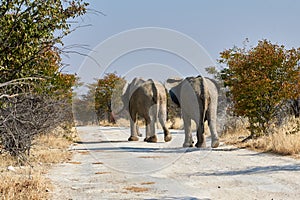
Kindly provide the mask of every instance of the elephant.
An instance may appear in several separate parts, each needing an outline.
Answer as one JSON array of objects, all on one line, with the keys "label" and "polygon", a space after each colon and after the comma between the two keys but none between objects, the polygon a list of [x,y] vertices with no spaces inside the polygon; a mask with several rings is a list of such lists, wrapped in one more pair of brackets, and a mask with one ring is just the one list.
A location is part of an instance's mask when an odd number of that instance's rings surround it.
[{"label": "elephant", "polygon": [[138,116],[144,119],[146,124],[146,136],[144,140],[146,142],[157,142],[157,136],[155,132],[155,124],[158,119],[163,129],[164,133],[164,138],[165,142],[171,141],[172,137],[166,125],[167,115],[167,96],[165,87],[160,83],[151,79],[145,80],[141,78],[134,78],[130,84],[129,83],[127,87],[121,98],[123,103],[123,109],[125,109],[129,112],[130,118],[130,130],[131,134],[127,141],[138,141],[138,131],[137,118]]},{"label": "elephant", "polygon": [[197,143],[194,145],[199,148],[206,146],[204,132],[204,123],[207,119],[211,135],[211,147],[215,148],[219,146],[219,140],[216,127],[217,114],[218,94],[218,90],[216,85],[211,79],[202,77],[201,75],[196,77],[188,77],[184,79],[175,79],[169,78],[166,82],[166,86],[169,90],[170,98],[171,96],[172,101],[180,107],[184,124],[185,138],[184,142],[183,147],[193,147],[194,143],[192,136],[191,129],[191,120],[194,120],[197,126]]}]

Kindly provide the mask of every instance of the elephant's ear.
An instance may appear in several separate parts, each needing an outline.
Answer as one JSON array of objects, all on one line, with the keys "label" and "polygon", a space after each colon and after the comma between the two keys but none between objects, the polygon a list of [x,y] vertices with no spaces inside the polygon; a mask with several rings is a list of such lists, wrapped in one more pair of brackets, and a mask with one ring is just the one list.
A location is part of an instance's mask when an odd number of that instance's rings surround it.
[{"label": "elephant's ear", "polygon": [[171,90],[170,89],[169,93],[172,100],[176,105],[180,107],[180,103],[175,93]]},{"label": "elephant's ear", "polygon": [[182,78],[174,77],[176,78],[171,78],[167,79],[165,83],[164,84],[164,85],[167,90],[171,90],[173,88],[177,86],[181,83],[183,79]]}]

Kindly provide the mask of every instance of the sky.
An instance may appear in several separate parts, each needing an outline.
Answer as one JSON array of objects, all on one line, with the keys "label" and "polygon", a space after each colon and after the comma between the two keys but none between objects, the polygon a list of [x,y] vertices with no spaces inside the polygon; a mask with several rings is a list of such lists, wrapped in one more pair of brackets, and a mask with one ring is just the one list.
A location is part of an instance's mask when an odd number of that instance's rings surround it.
[{"label": "sky", "polygon": [[[221,67],[217,62],[220,52],[235,46],[242,47],[245,40],[249,39],[249,46],[255,46],[259,40],[266,39],[278,44],[283,45],[287,48],[300,47],[300,1],[294,0],[176,0],[85,0],[90,3],[88,13],[84,16],[76,19],[81,27],[64,39],[65,47],[76,45],[83,46],[88,49],[78,48],[71,49],[87,56],[76,54],[71,54],[67,57],[63,56],[63,62],[70,65],[62,70],[67,73],[75,73],[81,77],[82,81],[92,83],[94,79],[101,78],[106,73],[115,72],[129,80],[136,76],[157,79],[162,81],[170,77],[177,76],[181,77],[201,75],[206,75],[204,68],[211,66]],[[101,12],[104,14],[96,14],[92,10]]]}]

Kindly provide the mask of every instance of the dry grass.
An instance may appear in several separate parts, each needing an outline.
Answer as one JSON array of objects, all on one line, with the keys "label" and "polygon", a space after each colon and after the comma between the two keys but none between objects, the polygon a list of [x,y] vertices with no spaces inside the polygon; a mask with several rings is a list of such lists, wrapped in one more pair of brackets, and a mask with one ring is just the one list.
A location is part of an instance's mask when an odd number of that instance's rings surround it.
[{"label": "dry grass", "polygon": [[130,124],[129,120],[128,120],[124,118],[119,118],[121,119],[118,119],[116,123],[118,125],[116,126],[125,127],[129,127],[130,125]]},{"label": "dry grass", "polygon": [[30,200],[34,200],[47,199],[49,190],[52,189],[50,182],[46,179],[40,174],[39,173],[35,173],[29,177],[21,172],[19,173],[21,174],[16,174],[12,172],[2,172],[1,174],[1,178],[0,183],[1,181],[0,190],[0,199],[6,200],[15,199]]},{"label": "dry grass", "polygon": [[[130,122],[129,120],[124,118],[121,118],[117,120],[116,124],[112,125],[114,124],[110,124],[110,126],[126,127],[130,127]],[[137,123],[139,127],[141,127],[145,126],[145,124],[144,120],[138,120]],[[105,123],[108,124],[110,123]]]},{"label": "dry grass", "polygon": [[[168,121],[166,125],[167,125],[168,128],[173,129],[180,130],[184,129],[184,123],[182,118],[179,118],[177,117],[173,119]],[[196,131],[197,130],[197,126],[195,122],[192,119],[191,121],[191,129],[192,131]],[[207,123],[205,123],[205,133],[209,133],[209,131]]]},{"label": "dry grass", "polygon": [[262,152],[270,152],[275,153],[281,155],[289,155],[300,159],[300,131],[299,129],[300,119],[291,118],[285,125],[278,128],[274,128],[272,134],[268,136],[264,136],[254,139],[248,140],[246,143],[241,141],[250,134],[248,130],[246,130],[245,126],[238,126],[230,130],[226,133],[222,135],[222,139],[225,143],[233,145],[244,148],[248,148],[254,150]]},{"label": "dry grass", "polygon": [[8,166],[12,166],[16,164],[17,163],[17,159],[9,155],[10,154],[2,153],[4,154],[0,154],[0,169],[6,168]]},{"label": "dry grass", "polygon": [[61,135],[51,134],[48,135],[44,135],[38,136],[40,137],[36,139],[36,143],[31,152],[30,158],[30,162],[35,163],[51,163],[53,164],[63,162],[67,160],[71,156],[71,152],[67,151],[67,149],[72,143],[73,142]]},{"label": "dry grass", "polygon": [[[50,181],[43,176],[52,164],[62,162],[70,159],[71,153],[66,150],[72,142],[70,139],[74,136],[70,133],[66,133],[61,130],[57,130],[50,134],[40,136],[35,139],[33,148],[32,148],[30,156],[23,166],[20,166],[18,159],[14,158],[7,154],[0,154],[0,200],[21,199],[49,199],[49,192],[52,188]],[[8,170],[8,166],[13,166],[14,170]]]},{"label": "dry grass", "polygon": [[166,124],[168,128],[173,129],[183,129],[183,120],[180,118],[175,118],[173,119],[168,121],[167,124]]}]

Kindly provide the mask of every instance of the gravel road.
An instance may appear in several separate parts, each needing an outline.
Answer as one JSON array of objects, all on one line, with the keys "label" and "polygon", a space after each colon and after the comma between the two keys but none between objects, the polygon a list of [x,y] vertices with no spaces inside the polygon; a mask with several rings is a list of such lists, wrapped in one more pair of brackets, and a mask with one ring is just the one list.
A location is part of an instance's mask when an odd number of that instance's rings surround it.
[{"label": "gravel road", "polygon": [[[183,131],[171,130],[174,139],[168,143],[163,142],[163,135],[161,130],[158,137],[158,143],[145,143],[142,138],[137,142],[128,142],[129,128],[88,126],[76,128],[82,141],[70,148],[75,153],[71,161],[56,166],[46,175],[52,180],[55,187],[52,192],[54,200],[74,199],[146,199],[150,200],[159,199],[171,200],[180,199],[224,199],[228,200],[241,199],[275,199],[300,199],[300,161],[285,157],[251,151],[223,145],[215,149],[207,148],[200,149],[194,148],[181,148],[184,136]],[[209,148],[210,144],[209,137],[206,142]]]}]

